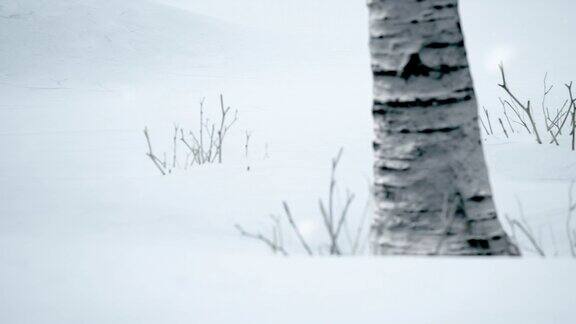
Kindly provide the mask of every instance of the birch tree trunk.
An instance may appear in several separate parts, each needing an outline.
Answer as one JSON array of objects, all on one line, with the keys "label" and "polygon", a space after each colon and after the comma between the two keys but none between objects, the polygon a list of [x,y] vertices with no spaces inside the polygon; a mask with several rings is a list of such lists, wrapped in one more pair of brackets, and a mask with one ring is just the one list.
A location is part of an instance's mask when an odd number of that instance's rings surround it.
[{"label": "birch tree trunk", "polygon": [[488,178],[478,125],[477,103],[467,60],[456,0],[369,0],[370,22],[370,45],[374,83],[373,113],[375,129],[375,163],[374,167],[375,181],[376,217],[372,227],[373,252],[377,254],[462,255],[519,255],[518,250],[503,230],[496,213]]}]

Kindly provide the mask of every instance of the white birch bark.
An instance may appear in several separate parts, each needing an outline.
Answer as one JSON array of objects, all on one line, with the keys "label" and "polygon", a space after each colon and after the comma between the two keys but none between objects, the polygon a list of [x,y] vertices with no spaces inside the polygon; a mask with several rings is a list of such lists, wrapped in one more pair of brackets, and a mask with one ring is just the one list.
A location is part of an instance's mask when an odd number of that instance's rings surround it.
[{"label": "white birch bark", "polygon": [[495,210],[482,148],[478,124],[477,104],[466,55],[456,0],[369,0],[370,22],[370,46],[374,81],[373,90],[374,94],[373,111],[375,130],[375,172],[376,219],[372,227],[373,252],[377,254],[466,255],[515,255],[520,254],[502,228]]}]

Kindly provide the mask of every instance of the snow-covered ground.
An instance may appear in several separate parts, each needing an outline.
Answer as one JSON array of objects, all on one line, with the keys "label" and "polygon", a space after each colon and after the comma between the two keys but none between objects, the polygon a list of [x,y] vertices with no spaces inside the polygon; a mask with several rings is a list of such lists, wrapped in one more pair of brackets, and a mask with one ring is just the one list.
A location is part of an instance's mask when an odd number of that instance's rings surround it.
[{"label": "snow-covered ground", "polygon": [[[394,321],[408,323],[573,323],[576,265],[570,260],[525,260],[374,258],[367,257],[306,259],[294,239],[286,243],[293,256],[287,259],[272,257],[263,244],[240,237],[233,226],[236,222],[251,230],[264,230],[270,225],[268,214],[282,214],[281,201],[287,200],[307,239],[316,243],[323,235],[316,201],[327,194],[331,159],[341,146],[345,149],[338,177],[342,190],[347,186],[358,195],[350,214],[358,218],[364,207],[371,175],[371,84],[364,2],[342,8],[315,1],[290,29],[302,1],[284,4],[281,12],[269,6],[270,19],[245,20],[251,11],[260,18],[256,5],[241,12],[237,5],[189,4],[176,0],[4,0],[0,5],[0,293],[0,323],[263,323],[337,323]],[[499,132],[484,142],[499,214],[519,218],[519,201],[529,224],[534,228],[550,255],[568,256],[564,226],[570,180],[576,177],[576,157],[567,146],[537,145],[521,134],[506,140]],[[155,150],[171,151],[172,123],[193,127],[198,120],[198,102],[203,96],[214,119],[220,92],[241,117],[226,142],[224,164],[190,168],[162,178],[147,157],[142,128],[149,126]],[[497,114],[496,72],[482,67],[491,60],[519,54],[498,44],[522,32],[514,23],[494,44],[485,40],[497,29],[473,13],[490,12],[488,4],[463,0],[463,14],[473,70],[481,102]],[[545,70],[525,71],[511,59],[512,80],[517,80],[520,91],[541,91],[540,86],[528,87],[526,80],[540,82]],[[558,83],[576,72],[561,52]],[[244,157],[244,130],[253,131],[249,158]],[[532,2],[522,9],[545,10]],[[558,7],[570,5],[558,0]]]}]

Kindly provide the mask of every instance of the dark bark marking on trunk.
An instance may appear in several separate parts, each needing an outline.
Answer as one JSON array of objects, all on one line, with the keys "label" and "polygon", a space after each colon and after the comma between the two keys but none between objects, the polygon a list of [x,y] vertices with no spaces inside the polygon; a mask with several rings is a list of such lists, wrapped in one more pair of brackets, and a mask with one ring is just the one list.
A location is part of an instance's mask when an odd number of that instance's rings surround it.
[{"label": "dark bark marking on trunk", "polygon": [[454,97],[439,99],[434,98],[425,100],[419,99],[408,101],[394,101],[382,102],[378,100],[374,100],[373,105],[373,113],[377,114],[381,113],[382,109],[378,109],[378,106],[386,106],[392,108],[399,108],[422,107],[438,106],[452,104],[471,100],[472,96],[469,94],[462,97]]},{"label": "dark bark marking on trunk", "polygon": [[[458,65],[452,66],[443,64],[438,66],[431,67],[422,63],[422,62],[418,53],[411,55],[407,63],[401,71],[395,70],[382,70],[375,67],[372,68],[373,77],[399,77],[407,81],[413,77],[429,77],[431,75],[437,79],[441,79],[451,73],[469,68],[467,65]],[[435,43],[431,46],[457,46],[455,45],[446,45],[443,43]]]},{"label": "dark bark marking on trunk", "polygon": [[402,129],[398,132],[400,133],[405,134],[415,133],[422,134],[443,133],[449,133],[459,129],[461,127],[444,127],[440,128],[427,128],[419,130]]}]

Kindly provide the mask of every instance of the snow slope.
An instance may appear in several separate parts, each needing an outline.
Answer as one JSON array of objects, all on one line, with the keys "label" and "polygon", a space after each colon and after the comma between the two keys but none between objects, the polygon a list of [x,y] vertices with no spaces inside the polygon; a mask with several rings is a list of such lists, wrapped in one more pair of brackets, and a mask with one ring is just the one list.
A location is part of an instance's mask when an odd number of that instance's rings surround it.
[{"label": "snow slope", "polygon": [[183,67],[198,69],[204,64],[221,64],[229,60],[237,35],[233,28],[221,22],[205,17],[145,1],[48,1],[10,0],[3,1],[0,11],[2,18],[0,65],[2,82],[16,85],[52,88],[65,87],[69,84],[105,82],[112,76],[116,82],[137,77],[145,77]]}]

